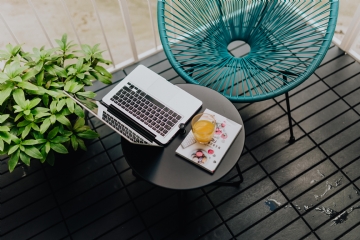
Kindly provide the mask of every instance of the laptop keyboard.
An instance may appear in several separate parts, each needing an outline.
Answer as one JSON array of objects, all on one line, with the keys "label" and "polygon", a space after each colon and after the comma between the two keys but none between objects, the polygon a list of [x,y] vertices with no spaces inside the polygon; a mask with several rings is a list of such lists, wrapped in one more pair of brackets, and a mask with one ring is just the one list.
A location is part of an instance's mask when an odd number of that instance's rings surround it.
[{"label": "laptop keyboard", "polygon": [[126,83],[128,84],[118,91],[111,99],[112,100],[132,115],[151,128],[161,135],[164,136],[178,123],[182,117],[177,113],[156,100],[130,83]]},{"label": "laptop keyboard", "polygon": [[120,122],[118,120],[107,113],[105,112],[103,112],[102,117],[102,119],[108,123],[117,130],[130,140],[134,142],[145,144],[148,143],[147,141],[131,130],[131,129]]}]

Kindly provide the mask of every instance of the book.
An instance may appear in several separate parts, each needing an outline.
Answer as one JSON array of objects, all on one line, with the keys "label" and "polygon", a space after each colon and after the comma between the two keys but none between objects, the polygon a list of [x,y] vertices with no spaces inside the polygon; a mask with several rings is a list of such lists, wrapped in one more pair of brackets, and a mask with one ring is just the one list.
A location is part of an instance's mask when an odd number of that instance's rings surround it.
[{"label": "book", "polygon": [[191,130],[186,137],[180,145],[176,150],[176,153],[186,159],[207,171],[213,174],[220,163],[225,154],[230,147],[243,126],[219,114],[214,112],[209,109],[207,109],[203,112],[213,115],[216,121],[216,127],[214,135],[211,141],[207,144],[201,144],[196,142]]}]

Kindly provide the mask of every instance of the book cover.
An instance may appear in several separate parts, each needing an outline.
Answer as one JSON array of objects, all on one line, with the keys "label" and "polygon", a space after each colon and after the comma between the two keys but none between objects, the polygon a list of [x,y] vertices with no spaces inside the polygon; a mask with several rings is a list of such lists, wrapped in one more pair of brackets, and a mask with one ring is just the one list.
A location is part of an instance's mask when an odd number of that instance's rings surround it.
[{"label": "book cover", "polygon": [[214,173],[221,161],[227,151],[240,131],[243,126],[223,116],[208,109],[203,112],[213,115],[216,121],[216,127],[214,135],[212,140],[207,144],[201,144],[196,142],[191,130],[178,148],[175,153],[181,156],[200,167],[210,172],[210,173]]}]

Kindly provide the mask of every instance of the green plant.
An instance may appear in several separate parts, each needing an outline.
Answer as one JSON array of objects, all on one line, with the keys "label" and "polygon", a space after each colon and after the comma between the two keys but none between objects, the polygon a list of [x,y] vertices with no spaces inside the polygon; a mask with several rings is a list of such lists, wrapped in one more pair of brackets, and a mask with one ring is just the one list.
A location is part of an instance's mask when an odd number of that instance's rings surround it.
[{"label": "green plant", "polygon": [[103,58],[98,44],[92,47],[88,45],[81,45],[81,50],[73,50],[76,45],[68,41],[65,33],[60,40],[56,40],[58,47],[47,50],[43,47],[39,49],[34,47],[32,53],[24,52],[20,45],[14,46],[8,44],[5,50],[0,50],[0,60],[4,62],[4,67],[0,73],[0,154],[7,154],[10,158],[8,162],[9,171],[12,172],[20,160],[27,165],[30,165],[30,158],[39,159],[42,163],[47,162],[53,166],[55,159],[55,153],[66,154],[70,148],[86,150],[85,139],[94,139],[99,135],[85,124],[85,114],[83,109],[63,93],[63,89],[77,98],[88,107],[92,109],[97,105],[91,100],[97,95],[93,92],[85,90],[85,86],[90,86],[95,79],[107,84],[111,84],[111,74],[98,63],[110,64],[111,63]]}]

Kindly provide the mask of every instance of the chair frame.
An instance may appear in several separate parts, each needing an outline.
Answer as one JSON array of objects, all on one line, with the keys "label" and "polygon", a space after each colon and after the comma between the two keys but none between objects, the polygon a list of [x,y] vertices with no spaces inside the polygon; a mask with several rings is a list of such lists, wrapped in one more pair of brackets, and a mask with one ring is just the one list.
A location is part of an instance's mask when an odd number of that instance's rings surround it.
[{"label": "chair frame", "polygon": [[[306,68],[306,70],[298,75],[290,71],[276,71],[276,73],[282,75],[282,80],[283,86],[276,88],[272,91],[260,94],[254,96],[250,93],[251,96],[232,96],[226,95],[223,90],[223,95],[233,102],[255,102],[270,99],[285,93],[290,131],[290,138],[289,142],[293,143],[295,140],[293,133],[291,118],[290,104],[288,92],[299,85],[310,77],[323,60],[330,45],[332,40],[336,25],[339,4],[338,0],[330,0],[325,4],[330,4],[329,8],[328,23],[325,31],[323,32],[317,31],[323,35],[321,46],[311,62],[310,63],[304,63],[299,57],[295,57],[302,62]],[[200,84],[192,77],[194,70],[186,72],[174,56],[171,49],[166,27],[165,6],[169,2],[175,0],[158,0],[158,26],[160,38],[165,53],[170,63],[178,74],[187,82],[195,84]],[[223,18],[222,8],[221,4],[226,1],[220,0],[208,1],[215,5],[214,2],[217,4],[220,12],[220,17]],[[265,7],[261,8],[263,12],[267,8],[270,1],[265,0],[256,2],[264,3]],[[306,15],[295,8],[294,12],[306,20]],[[288,0],[273,0],[285,5]],[[271,32],[271,35],[265,33],[264,36],[276,38]],[[293,78],[297,78],[289,82],[287,78]],[[262,17],[259,21],[265,16],[263,14]],[[243,40],[241,39],[232,39],[235,40]],[[187,63],[187,67],[191,66]],[[201,40],[204,42],[205,38]],[[274,3],[271,7],[275,6]],[[284,48],[288,48],[285,45]],[[290,49],[289,52],[293,52]],[[278,61],[283,61],[279,59]]]}]

